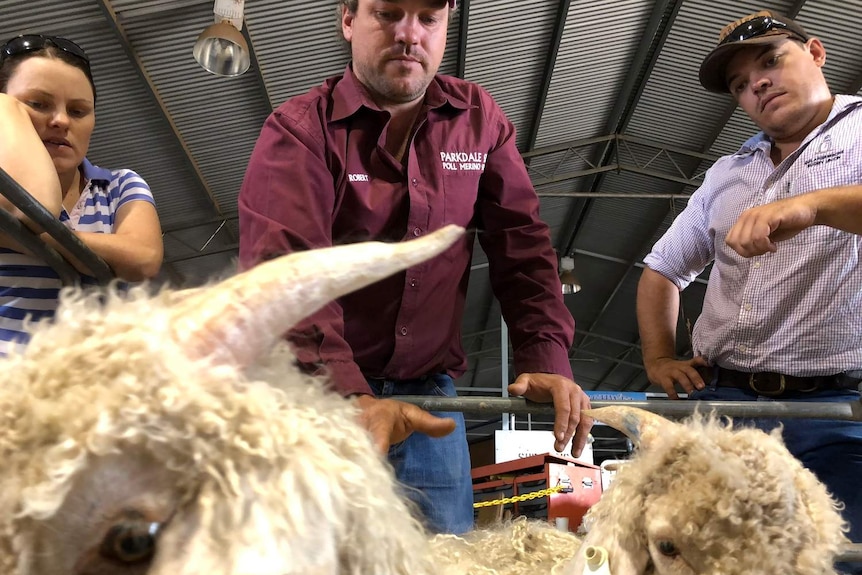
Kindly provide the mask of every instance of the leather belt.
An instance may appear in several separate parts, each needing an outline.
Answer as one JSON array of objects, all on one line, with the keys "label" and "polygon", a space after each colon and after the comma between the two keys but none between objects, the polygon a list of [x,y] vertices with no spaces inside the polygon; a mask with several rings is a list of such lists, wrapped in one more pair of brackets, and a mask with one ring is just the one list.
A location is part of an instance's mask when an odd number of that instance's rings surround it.
[{"label": "leather belt", "polygon": [[862,377],[862,371],[845,372],[833,375],[800,377],[771,372],[750,373],[717,367],[707,367],[698,369],[706,384],[713,380],[714,370],[718,369],[718,376],[715,383],[719,387],[731,387],[749,390],[764,396],[777,396],[787,392],[798,392],[802,393],[829,390],[858,390]]}]

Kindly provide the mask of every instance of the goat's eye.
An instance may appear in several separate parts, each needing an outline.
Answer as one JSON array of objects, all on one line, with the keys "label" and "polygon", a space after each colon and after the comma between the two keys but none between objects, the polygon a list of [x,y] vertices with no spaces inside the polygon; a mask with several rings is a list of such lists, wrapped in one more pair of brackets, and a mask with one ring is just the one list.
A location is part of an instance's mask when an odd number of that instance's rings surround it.
[{"label": "goat's eye", "polygon": [[137,563],[150,560],[155,553],[156,541],[156,536],[158,532],[159,524],[141,521],[127,521],[112,527],[103,539],[100,549],[100,553],[103,557],[127,564]]},{"label": "goat's eye", "polygon": [[658,542],[658,548],[659,552],[668,557],[673,557],[679,554],[679,552],[673,542],[666,540]]}]

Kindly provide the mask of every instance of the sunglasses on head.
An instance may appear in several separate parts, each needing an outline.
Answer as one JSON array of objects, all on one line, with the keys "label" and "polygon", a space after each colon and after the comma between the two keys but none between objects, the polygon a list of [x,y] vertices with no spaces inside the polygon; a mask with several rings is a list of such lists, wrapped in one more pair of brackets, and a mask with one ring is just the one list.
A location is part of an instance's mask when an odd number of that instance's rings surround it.
[{"label": "sunglasses on head", "polygon": [[721,41],[719,45],[744,41],[764,34],[773,30],[782,30],[804,41],[809,39],[804,37],[794,30],[787,24],[770,16],[761,16],[745,22],[738,26]]},{"label": "sunglasses on head", "polygon": [[30,35],[21,35],[10,40],[0,48],[0,64],[6,58],[20,55],[41,50],[47,47],[53,47],[61,51],[71,55],[83,61],[89,69],[89,59],[85,51],[76,43],[68,39],[56,36]]}]

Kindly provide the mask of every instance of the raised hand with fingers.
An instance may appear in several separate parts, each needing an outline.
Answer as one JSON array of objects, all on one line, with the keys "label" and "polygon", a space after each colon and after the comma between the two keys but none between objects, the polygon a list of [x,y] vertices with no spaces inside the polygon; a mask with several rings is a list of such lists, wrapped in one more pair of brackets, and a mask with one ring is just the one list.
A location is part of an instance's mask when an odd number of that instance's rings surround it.
[{"label": "raised hand with fingers", "polygon": [[670,399],[678,399],[677,385],[687,394],[705,388],[705,382],[696,368],[709,366],[708,360],[701,356],[697,356],[690,360],[678,360],[668,357],[662,357],[645,364],[649,381],[662,387]]},{"label": "raised hand with fingers", "polygon": [[381,453],[385,455],[391,445],[403,441],[414,432],[425,433],[433,437],[442,437],[454,431],[456,424],[454,420],[435,416],[417,406],[392,399],[378,399],[369,395],[359,395],[355,400],[361,411],[359,418],[361,423],[371,434],[376,446]]},{"label": "raised hand with fingers", "polygon": [[777,251],[778,247],[777,243],[791,238],[814,224],[817,213],[815,194],[804,194],[748,209],[742,213],[725,238],[726,244],[743,257],[751,257]]},{"label": "raised hand with fingers", "polygon": [[556,451],[562,451],[573,436],[572,453],[576,458],[580,455],[587,441],[589,432],[592,426],[592,419],[581,414],[582,410],[590,408],[589,398],[577,384],[569,378],[555,374],[541,373],[523,373],[507,389],[511,395],[523,396],[530,400],[538,402],[553,402],[555,411],[554,433]]}]

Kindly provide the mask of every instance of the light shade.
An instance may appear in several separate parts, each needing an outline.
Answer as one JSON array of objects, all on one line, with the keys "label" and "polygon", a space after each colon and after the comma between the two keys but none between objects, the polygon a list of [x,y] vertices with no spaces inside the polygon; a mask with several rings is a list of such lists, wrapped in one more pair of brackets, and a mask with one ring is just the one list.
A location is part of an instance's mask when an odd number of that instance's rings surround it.
[{"label": "light shade", "polygon": [[218,76],[231,77],[241,75],[250,68],[250,54],[248,45],[245,38],[238,29],[225,20],[208,26],[199,36],[194,46],[193,51],[194,58],[205,70]]},{"label": "light shade", "polygon": [[574,259],[571,257],[562,257],[560,260],[560,277],[562,288],[562,294],[567,295],[576,293],[580,291],[582,287],[574,272]]}]

